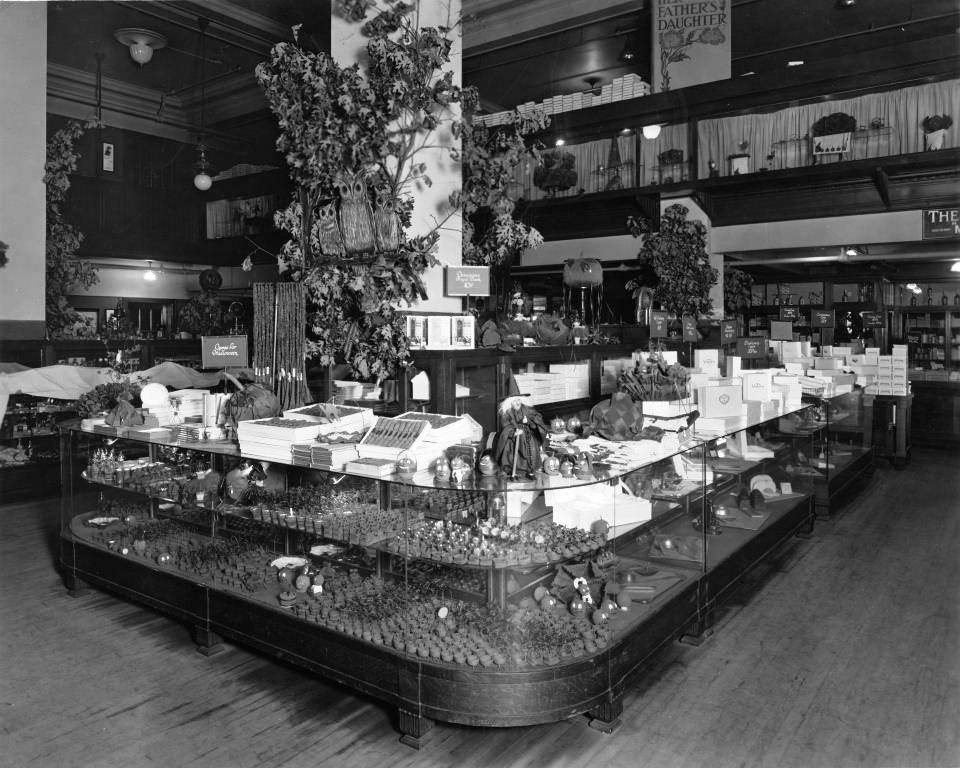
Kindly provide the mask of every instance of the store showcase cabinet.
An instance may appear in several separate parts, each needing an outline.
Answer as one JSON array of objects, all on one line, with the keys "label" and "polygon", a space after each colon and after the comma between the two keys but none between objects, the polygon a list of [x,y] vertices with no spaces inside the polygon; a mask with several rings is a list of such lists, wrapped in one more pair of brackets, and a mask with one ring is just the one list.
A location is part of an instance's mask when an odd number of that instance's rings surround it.
[{"label": "store showcase cabinet", "polygon": [[[224,637],[335,680],[396,707],[403,742],[419,747],[435,720],[493,728],[542,723],[586,713],[590,725],[606,732],[617,729],[625,690],[664,645],[681,638],[697,643],[710,631],[713,613],[748,570],[791,537],[813,529],[818,483],[841,462],[828,435],[829,409],[819,401],[722,434],[665,431],[660,440],[617,443],[599,440],[573,448],[570,435],[555,435],[549,451],[559,460],[526,477],[474,470],[449,477],[426,466],[412,473],[371,477],[314,468],[296,448],[284,475],[275,463],[261,483],[253,482],[260,467],[242,457],[235,442],[156,438],[151,432],[76,425],[61,434],[63,495],[60,564],[68,589],[103,588],[156,608],[189,625],[200,651],[213,654]],[[789,439],[780,439],[787,423],[799,426]]]}]

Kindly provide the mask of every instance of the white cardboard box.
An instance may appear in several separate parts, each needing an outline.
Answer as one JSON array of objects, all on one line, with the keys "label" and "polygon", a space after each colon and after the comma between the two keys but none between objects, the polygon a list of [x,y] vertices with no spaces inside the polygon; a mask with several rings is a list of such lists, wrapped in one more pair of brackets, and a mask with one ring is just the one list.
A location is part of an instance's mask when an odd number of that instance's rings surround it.
[{"label": "white cardboard box", "polygon": [[743,390],[741,385],[735,384],[726,384],[708,386],[701,389],[698,394],[698,400],[701,416],[709,418],[718,417],[739,417],[742,411],[741,406],[743,402]]}]

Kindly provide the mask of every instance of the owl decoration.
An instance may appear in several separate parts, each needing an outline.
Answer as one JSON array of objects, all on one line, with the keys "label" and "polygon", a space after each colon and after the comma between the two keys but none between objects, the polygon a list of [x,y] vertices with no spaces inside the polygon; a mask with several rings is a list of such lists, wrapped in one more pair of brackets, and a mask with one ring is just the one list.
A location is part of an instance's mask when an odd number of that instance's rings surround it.
[{"label": "owl decoration", "polygon": [[398,250],[400,245],[400,223],[396,208],[396,203],[389,191],[378,189],[376,193],[376,206],[373,214],[377,247],[380,252],[394,252]]},{"label": "owl decoration", "polygon": [[344,246],[337,218],[336,205],[332,202],[319,209],[315,226],[315,235],[321,253],[327,256],[343,256]]},{"label": "owl decoration", "polygon": [[351,174],[341,174],[338,178],[337,182],[341,198],[340,209],[340,228],[344,247],[347,255],[352,255],[373,252],[375,248],[374,218],[362,172]]}]

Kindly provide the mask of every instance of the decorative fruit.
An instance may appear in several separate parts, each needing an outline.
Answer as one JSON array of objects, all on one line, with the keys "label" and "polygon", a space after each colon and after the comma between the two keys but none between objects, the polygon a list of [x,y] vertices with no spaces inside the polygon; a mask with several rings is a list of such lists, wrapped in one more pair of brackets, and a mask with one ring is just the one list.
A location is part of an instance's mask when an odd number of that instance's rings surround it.
[{"label": "decorative fruit", "polygon": [[554,455],[549,455],[543,459],[543,471],[549,475],[556,475],[560,474],[561,461]]},{"label": "decorative fruit", "polygon": [[173,559],[171,554],[167,552],[163,552],[158,554],[156,559],[159,564],[163,565],[167,565],[171,564]]},{"label": "decorative fruit", "polygon": [[282,589],[289,590],[292,586],[296,577],[296,574],[293,568],[287,567],[279,569],[277,576],[279,582],[280,582]]},{"label": "decorative fruit", "polygon": [[583,600],[578,596],[571,599],[568,605],[569,612],[577,618],[586,616],[587,607]]},{"label": "decorative fruit", "polygon": [[574,433],[578,433],[582,426],[581,420],[577,416],[572,416],[567,420],[566,425],[568,431]]},{"label": "decorative fruit", "polygon": [[560,417],[556,417],[550,422],[551,431],[557,434],[562,433],[566,431],[566,422]]}]

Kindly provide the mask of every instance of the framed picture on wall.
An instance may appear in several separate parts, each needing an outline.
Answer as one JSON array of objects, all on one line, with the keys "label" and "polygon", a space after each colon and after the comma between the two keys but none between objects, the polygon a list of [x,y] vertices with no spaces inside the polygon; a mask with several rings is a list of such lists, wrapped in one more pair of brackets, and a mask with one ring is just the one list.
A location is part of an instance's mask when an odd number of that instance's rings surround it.
[{"label": "framed picture on wall", "polygon": [[79,317],[76,327],[76,336],[87,338],[96,336],[99,328],[99,310],[95,309],[80,309],[76,311]]}]

